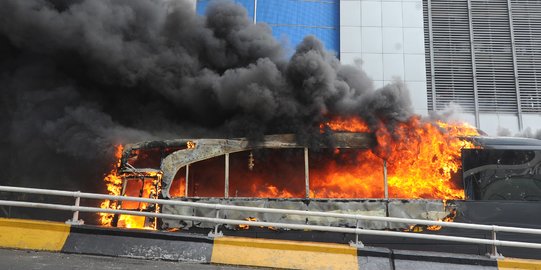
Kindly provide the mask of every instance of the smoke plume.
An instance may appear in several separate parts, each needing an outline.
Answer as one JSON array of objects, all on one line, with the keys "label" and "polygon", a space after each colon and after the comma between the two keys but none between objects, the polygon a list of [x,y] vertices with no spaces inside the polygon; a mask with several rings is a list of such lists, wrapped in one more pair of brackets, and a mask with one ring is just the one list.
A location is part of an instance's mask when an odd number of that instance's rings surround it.
[{"label": "smoke plume", "polygon": [[1,93],[0,122],[2,129],[0,158],[3,165],[2,183],[20,186],[56,187],[92,191],[111,161],[113,145],[144,140],[204,136],[247,136],[255,140],[264,134],[281,133],[296,133],[305,144],[320,140],[318,124],[333,115],[360,116],[372,125],[383,122],[390,126],[411,117],[412,111],[407,90],[398,82],[375,90],[368,76],[356,67],[344,65],[314,37],[307,36],[290,58],[286,56],[281,44],[273,38],[270,28],[263,23],[253,24],[242,7],[227,1],[216,1],[209,6],[205,16],[197,16],[189,3],[182,1],[148,0],[2,0],[0,4],[0,83]]},{"label": "smoke plume", "polygon": [[512,131],[508,129],[504,128],[499,128],[497,132],[498,137],[499,136],[512,136],[517,137],[532,138],[541,140],[541,129],[534,131],[529,127],[527,127],[527,128],[520,132],[512,135]]}]

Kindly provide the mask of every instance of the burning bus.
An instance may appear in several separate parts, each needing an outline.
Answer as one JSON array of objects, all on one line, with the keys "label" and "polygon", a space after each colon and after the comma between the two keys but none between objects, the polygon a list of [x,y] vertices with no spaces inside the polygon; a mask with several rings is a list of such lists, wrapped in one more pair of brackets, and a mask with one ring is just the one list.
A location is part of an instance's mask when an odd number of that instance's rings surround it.
[{"label": "burning bus", "polygon": [[[382,126],[377,130],[369,130],[361,120],[335,120],[321,125],[322,132],[326,132],[327,142],[309,148],[299,142],[294,134],[268,135],[254,142],[245,138],[223,139],[183,139],[145,142],[117,147],[118,165],[105,179],[110,193],[130,196],[288,209],[322,211],[423,219],[471,222],[509,225],[514,224],[538,226],[539,222],[531,218],[527,211],[535,211],[541,199],[541,140],[519,138],[493,138],[480,135],[476,129],[464,124],[451,124],[440,122],[425,122],[418,118],[413,118],[406,122],[398,125],[391,131]],[[160,220],[134,216],[102,214],[101,224],[131,228],[170,229],[195,227],[211,228],[213,224],[164,219]],[[258,213],[226,212],[227,218],[326,225],[356,226],[353,221],[314,217],[302,218],[264,213]],[[161,209],[154,205],[145,203],[104,201],[101,207],[190,215],[196,210],[199,216],[215,217],[215,210],[194,209],[190,207],[166,205]],[[411,224],[389,224],[384,222],[362,221],[362,228],[411,230]],[[503,211],[485,211],[496,206]],[[428,226],[428,230],[440,229]]]}]

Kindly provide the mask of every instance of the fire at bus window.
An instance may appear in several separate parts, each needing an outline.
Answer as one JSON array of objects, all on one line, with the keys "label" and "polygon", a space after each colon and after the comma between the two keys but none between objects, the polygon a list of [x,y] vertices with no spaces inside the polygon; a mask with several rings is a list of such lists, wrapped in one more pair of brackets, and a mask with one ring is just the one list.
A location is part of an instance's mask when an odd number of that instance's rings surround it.
[{"label": "fire at bus window", "polygon": [[136,168],[150,168],[159,169],[161,161],[162,153],[161,148],[149,148],[147,149],[135,149],[131,151],[127,161],[130,165]]},{"label": "fire at bus window", "polygon": [[367,149],[338,148],[333,149],[324,148],[310,151],[309,156],[310,197],[315,198],[384,198],[384,167],[382,159],[373,154],[371,150]]},{"label": "fire at bus window", "polygon": [[537,201],[541,200],[541,151],[523,150],[476,149],[463,150],[464,184],[468,199],[477,200],[510,200]]},{"label": "fire at bus window", "polygon": [[186,167],[184,167],[177,171],[177,172],[173,179],[169,192],[171,197],[173,198],[178,197],[185,197],[186,193]]},{"label": "fire at bus window", "polygon": [[164,157],[174,152],[179,150],[186,149],[188,146],[163,147],[163,146],[159,147],[140,148],[131,150],[128,157],[126,161],[128,164],[135,168],[145,168],[160,169],[161,163]]},{"label": "fire at bus window", "polygon": [[230,176],[229,197],[246,197],[269,198],[305,198],[304,151],[302,148],[294,148],[292,149],[257,149],[230,154]]},{"label": "fire at bus window", "polygon": [[[157,199],[160,187],[161,175],[160,171],[149,169],[140,170],[134,169],[134,171],[130,173],[124,173],[120,176],[123,179],[122,184],[121,195],[135,197]],[[149,218],[141,216],[119,215],[115,215],[112,222],[113,225],[118,227],[133,228],[155,228],[156,224],[156,220],[153,218]],[[118,203],[118,209],[132,210],[150,212],[158,212],[159,210],[156,205],[142,202],[126,201],[122,201]]]},{"label": "fire at bus window", "polygon": [[224,182],[225,176],[225,156],[220,156],[211,158],[190,164],[189,169],[189,183],[187,188],[188,190],[188,197],[223,197],[225,184]]}]

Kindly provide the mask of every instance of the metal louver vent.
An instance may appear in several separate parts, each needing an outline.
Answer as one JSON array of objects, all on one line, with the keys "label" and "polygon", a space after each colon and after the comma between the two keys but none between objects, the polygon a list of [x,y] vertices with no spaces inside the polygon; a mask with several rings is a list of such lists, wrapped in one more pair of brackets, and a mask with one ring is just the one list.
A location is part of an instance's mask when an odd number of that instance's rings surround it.
[{"label": "metal louver vent", "polygon": [[461,105],[465,112],[506,113],[516,114],[541,112],[541,1],[527,0],[423,0],[424,12],[425,44],[427,71],[429,110],[440,110],[451,101]]},{"label": "metal louver vent", "polygon": [[507,4],[507,0],[471,0],[471,10],[474,42],[476,73],[479,103],[479,111],[484,112],[517,112],[517,102],[514,73],[509,17]]},{"label": "metal louver vent", "polygon": [[[429,110],[441,110],[451,102],[459,103],[466,112],[474,112],[474,99],[472,70],[467,1],[431,1],[430,6],[432,23],[432,48],[430,46],[430,40],[428,21],[428,3],[424,0],[425,20],[426,58],[428,62],[427,75]],[[433,68],[429,68],[431,63],[433,63]],[[433,56],[432,61],[430,55]],[[435,95],[433,99],[433,91]]]},{"label": "metal louver vent", "polygon": [[517,67],[519,76],[520,90],[520,98],[523,112],[541,112],[541,1],[525,0],[512,0],[512,6],[513,22],[517,61]]}]

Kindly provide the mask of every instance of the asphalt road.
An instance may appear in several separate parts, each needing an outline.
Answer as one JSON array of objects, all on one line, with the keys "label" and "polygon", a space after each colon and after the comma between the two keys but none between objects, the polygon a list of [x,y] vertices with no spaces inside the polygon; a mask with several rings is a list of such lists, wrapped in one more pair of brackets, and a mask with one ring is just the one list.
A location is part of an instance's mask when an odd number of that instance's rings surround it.
[{"label": "asphalt road", "polygon": [[107,257],[87,255],[57,253],[16,250],[0,249],[0,269],[5,270],[22,270],[37,269],[48,270],[81,269],[93,269],[114,270],[127,269],[131,270],[156,269],[177,269],[210,270],[244,270],[252,268],[190,263],[153,260],[134,259],[130,258]]}]

